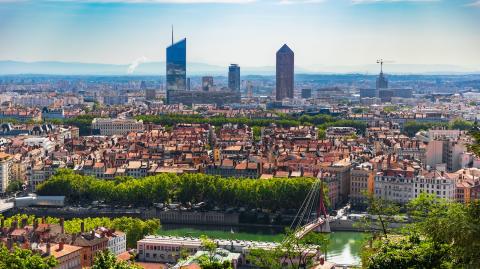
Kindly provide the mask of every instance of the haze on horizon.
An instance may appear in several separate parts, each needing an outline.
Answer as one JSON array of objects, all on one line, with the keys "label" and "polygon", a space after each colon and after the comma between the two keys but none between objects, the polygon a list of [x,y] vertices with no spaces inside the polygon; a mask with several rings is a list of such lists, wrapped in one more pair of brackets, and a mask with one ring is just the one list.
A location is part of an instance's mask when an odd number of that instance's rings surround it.
[{"label": "haze on horizon", "polygon": [[171,25],[174,25],[175,39],[187,38],[187,58],[189,62],[199,62],[217,65],[226,65],[233,62],[245,66],[273,66],[275,62],[275,53],[285,42],[295,51],[295,65],[314,71],[326,66],[349,66],[373,64],[377,58],[392,60],[397,64],[451,65],[480,70],[480,1],[470,0],[142,0],[0,0],[0,60],[31,61],[52,61],[121,64],[129,64],[146,61],[165,61],[165,49],[171,42]]}]

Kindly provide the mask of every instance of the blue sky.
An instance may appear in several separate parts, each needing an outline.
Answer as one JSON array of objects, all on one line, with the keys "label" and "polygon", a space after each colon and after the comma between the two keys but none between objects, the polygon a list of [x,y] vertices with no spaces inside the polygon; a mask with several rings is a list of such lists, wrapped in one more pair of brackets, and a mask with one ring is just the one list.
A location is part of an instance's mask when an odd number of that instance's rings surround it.
[{"label": "blue sky", "polygon": [[372,64],[378,58],[390,59],[402,64],[448,64],[469,67],[480,67],[480,0],[152,0],[0,0],[0,60],[41,61],[69,61],[122,64],[133,63],[137,58],[149,61],[165,61],[165,48],[170,42],[170,27],[174,24],[176,40],[187,36],[187,61],[224,65],[234,62],[244,66],[274,66],[276,50],[285,42],[295,51],[296,65],[314,69],[319,66]]}]

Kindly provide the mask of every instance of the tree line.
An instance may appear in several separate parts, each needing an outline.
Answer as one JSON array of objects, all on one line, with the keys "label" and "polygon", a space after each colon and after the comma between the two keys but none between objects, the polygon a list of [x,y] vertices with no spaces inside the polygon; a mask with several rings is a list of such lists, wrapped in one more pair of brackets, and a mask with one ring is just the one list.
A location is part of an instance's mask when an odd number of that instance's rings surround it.
[{"label": "tree line", "polygon": [[366,123],[359,121],[342,119],[329,115],[321,114],[312,116],[308,115],[303,115],[298,117],[283,115],[276,119],[266,119],[242,117],[230,118],[220,116],[210,117],[206,117],[198,115],[163,114],[165,115],[142,115],[136,116],[136,119],[142,120],[146,123],[153,123],[168,126],[172,126],[178,123],[201,124],[210,124],[216,126],[221,126],[225,124],[243,124],[252,127],[266,127],[273,123],[282,127],[293,127],[303,125],[312,125],[316,126],[320,129],[325,129],[329,127],[353,127],[363,134],[367,127]]},{"label": "tree line", "polygon": [[61,169],[48,180],[38,186],[37,191],[38,195],[65,195],[68,202],[79,202],[104,201],[108,204],[123,205],[150,206],[156,203],[164,203],[179,202],[185,204],[191,204],[205,202],[210,206],[218,206],[222,208],[234,207],[259,208],[268,210],[287,209],[298,209],[313,183],[315,179],[311,178],[286,178],[264,179],[227,178],[202,174],[184,174],[180,175],[163,173],[158,175],[136,178],[127,177],[110,180],[99,179],[95,177],[77,174],[68,169]]}]

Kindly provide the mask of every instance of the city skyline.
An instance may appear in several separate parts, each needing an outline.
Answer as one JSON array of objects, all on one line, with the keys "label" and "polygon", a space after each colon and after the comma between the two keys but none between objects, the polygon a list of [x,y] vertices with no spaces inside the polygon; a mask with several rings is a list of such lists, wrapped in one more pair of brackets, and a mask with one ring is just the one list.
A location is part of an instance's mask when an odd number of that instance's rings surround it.
[{"label": "city skyline", "polygon": [[114,0],[64,1],[22,1],[2,0],[0,4],[0,35],[3,41],[0,45],[0,60],[33,61],[52,61],[140,65],[145,62],[165,61],[164,47],[170,44],[171,23],[175,25],[175,35],[189,38],[189,61],[225,66],[233,62],[243,66],[273,66],[275,61],[274,53],[280,44],[288,43],[296,53],[296,64],[313,72],[324,70],[326,66],[352,66],[370,64],[377,58],[391,59],[397,64],[453,65],[474,70],[480,70],[480,37],[478,27],[480,23],[480,5],[471,0],[451,1],[418,0],[414,1],[345,0],[337,1],[243,1],[239,0],[127,1]]}]

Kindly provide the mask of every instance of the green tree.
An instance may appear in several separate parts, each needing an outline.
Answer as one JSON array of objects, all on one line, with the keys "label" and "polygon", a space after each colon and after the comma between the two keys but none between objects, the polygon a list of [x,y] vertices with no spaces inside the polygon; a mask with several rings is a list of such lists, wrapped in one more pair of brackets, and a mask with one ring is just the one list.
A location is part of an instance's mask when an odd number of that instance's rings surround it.
[{"label": "green tree", "polygon": [[329,239],[328,235],[313,232],[308,234],[302,238],[297,238],[295,235],[295,231],[287,230],[286,233],[285,238],[280,244],[273,248],[269,249],[262,249],[258,248],[249,250],[248,259],[256,266],[263,269],[275,269],[286,268],[291,269],[310,268],[316,261],[317,257],[317,253],[321,252],[326,253],[328,249]]},{"label": "green tree", "polygon": [[43,257],[38,254],[35,254],[30,250],[14,247],[13,251],[9,251],[5,246],[0,246],[0,268],[3,269],[47,269],[55,267],[58,263],[56,259],[53,256]]},{"label": "green tree", "polygon": [[8,185],[6,191],[8,193],[12,193],[16,192],[24,190],[23,189],[23,182],[16,180],[12,180]]},{"label": "green tree", "polygon": [[372,194],[366,193],[364,194],[367,198],[367,211],[368,215],[364,216],[362,220],[362,225],[367,231],[371,231],[375,234],[377,229],[381,230],[383,234],[383,237],[387,238],[390,231],[390,223],[393,222],[400,211],[400,207],[392,202],[375,196]]},{"label": "green tree", "polygon": [[92,267],[90,268],[95,269],[141,269],[142,267],[126,261],[122,261],[118,260],[116,256],[114,254],[107,250],[97,253],[94,259],[94,263]]}]

